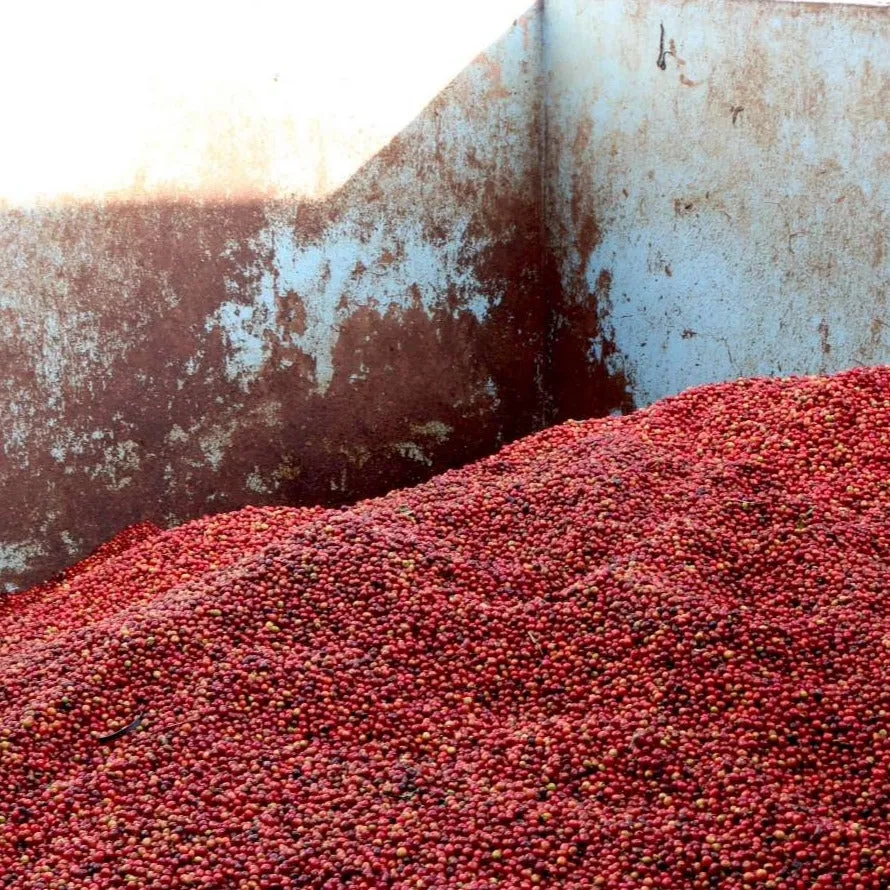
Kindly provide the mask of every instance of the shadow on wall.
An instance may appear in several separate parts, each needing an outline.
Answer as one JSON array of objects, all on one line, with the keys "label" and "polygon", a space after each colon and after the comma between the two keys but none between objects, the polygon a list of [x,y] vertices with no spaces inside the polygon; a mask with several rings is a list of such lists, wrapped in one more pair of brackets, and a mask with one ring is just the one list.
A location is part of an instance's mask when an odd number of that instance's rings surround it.
[{"label": "shadow on wall", "polygon": [[[2,211],[0,226],[0,402],[4,510],[0,546],[0,589],[30,584],[65,566],[129,523],[143,518],[166,524],[247,504],[338,504],[406,485],[496,449],[500,444],[544,425],[552,415],[548,275],[542,228],[542,108],[539,78],[540,11],[534,7],[457,77],[411,124],[339,189],[320,201],[101,201]],[[623,393],[589,393],[590,375],[579,378],[575,413],[591,413],[626,404]],[[570,352],[588,348],[559,332],[558,376],[577,369]]]}]

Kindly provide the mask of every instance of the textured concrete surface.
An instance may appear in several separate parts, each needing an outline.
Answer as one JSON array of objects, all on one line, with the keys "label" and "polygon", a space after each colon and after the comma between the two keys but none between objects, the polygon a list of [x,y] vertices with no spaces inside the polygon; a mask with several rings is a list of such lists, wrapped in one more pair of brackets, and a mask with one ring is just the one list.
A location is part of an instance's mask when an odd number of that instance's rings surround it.
[{"label": "textured concrete surface", "polygon": [[[611,379],[623,378],[638,405],[693,385],[742,375],[819,372],[890,360],[887,303],[890,269],[887,236],[890,195],[888,120],[890,105],[890,20],[886,9],[766,2],[663,2],[655,0],[548,0],[545,22],[547,193],[545,212],[563,294],[557,312],[565,329],[586,336],[589,358],[603,358]],[[578,401],[570,376],[565,398]]]},{"label": "textured concrete surface", "polygon": [[[0,526],[0,588],[27,584],[62,567],[129,523],[142,518],[168,523],[249,503],[339,503],[407,484],[485,452],[542,424],[546,307],[541,282],[540,16],[533,9],[480,54],[385,146],[335,189],[324,175],[288,195],[250,177],[249,153],[197,177],[164,190],[158,182],[102,197],[9,202],[0,215],[0,462],[3,517]],[[336,142],[340,108],[317,127]],[[232,164],[247,171],[241,181],[230,178]],[[214,186],[234,182],[230,195]]]}]

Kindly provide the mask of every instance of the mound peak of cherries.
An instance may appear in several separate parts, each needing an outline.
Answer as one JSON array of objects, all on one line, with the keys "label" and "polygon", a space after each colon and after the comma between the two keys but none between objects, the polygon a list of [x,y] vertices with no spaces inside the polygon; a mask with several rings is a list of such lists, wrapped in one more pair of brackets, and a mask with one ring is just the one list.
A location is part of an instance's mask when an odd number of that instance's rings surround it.
[{"label": "mound peak of cherries", "polygon": [[0,599],[0,889],[69,890],[84,888],[533,888],[890,888],[890,598],[890,370],[876,367],[827,377],[737,381],[692,390],[629,416],[563,424],[514,443],[491,457],[413,488],[342,509],[249,508],[162,531],[148,524],[133,527],[58,580]]}]

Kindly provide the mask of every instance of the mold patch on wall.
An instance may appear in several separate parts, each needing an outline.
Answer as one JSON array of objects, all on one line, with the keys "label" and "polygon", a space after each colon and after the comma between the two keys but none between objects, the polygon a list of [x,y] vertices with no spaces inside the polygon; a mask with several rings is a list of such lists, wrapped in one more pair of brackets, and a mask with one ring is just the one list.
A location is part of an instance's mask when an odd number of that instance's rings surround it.
[{"label": "mold patch on wall", "polygon": [[539,14],[533,10],[473,63],[395,139],[343,186],[322,200],[129,200],[65,204],[0,211],[0,483],[5,495],[0,542],[0,587],[27,585],[61,568],[128,524],[144,518],[165,524],[250,503],[340,503],[408,484],[482,454],[542,424],[544,405],[542,388],[547,308],[541,277]]}]

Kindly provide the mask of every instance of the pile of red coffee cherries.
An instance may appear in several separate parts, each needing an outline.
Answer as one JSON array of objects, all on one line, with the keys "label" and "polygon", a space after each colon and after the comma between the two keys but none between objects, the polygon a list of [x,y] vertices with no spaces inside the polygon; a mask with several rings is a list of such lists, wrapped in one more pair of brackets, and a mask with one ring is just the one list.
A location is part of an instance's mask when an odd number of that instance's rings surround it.
[{"label": "pile of red coffee cherries", "polygon": [[513,444],[492,457],[414,488],[341,510],[249,509],[165,531],[144,527],[55,582],[0,601],[0,888],[67,890],[119,888],[493,888],[890,888],[890,370],[881,367],[824,378],[743,381],[695,389],[630,416],[564,424]]}]

